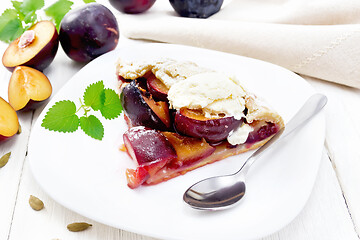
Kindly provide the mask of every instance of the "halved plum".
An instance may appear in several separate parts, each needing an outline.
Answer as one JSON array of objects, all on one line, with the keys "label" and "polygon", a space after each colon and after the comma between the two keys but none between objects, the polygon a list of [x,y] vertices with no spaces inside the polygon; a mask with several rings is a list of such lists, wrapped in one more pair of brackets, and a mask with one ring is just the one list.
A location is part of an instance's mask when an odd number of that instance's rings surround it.
[{"label": "halved plum", "polygon": [[209,145],[202,137],[202,139],[184,136],[177,133],[171,132],[163,132],[163,135],[167,138],[174,148],[178,157],[168,164],[168,168],[177,168],[186,167],[193,164],[198,161],[210,155],[214,152],[216,148]]},{"label": "halved plum", "polygon": [[41,72],[33,68],[25,66],[19,66],[15,68],[12,74],[9,82],[8,93],[9,103],[16,111],[21,110],[31,110],[36,108],[42,103],[50,97],[52,93],[52,87],[50,82],[48,78]]},{"label": "halved plum", "polygon": [[150,72],[151,73],[146,76],[147,80],[147,87],[149,91],[154,98],[162,101],[166,101],[168,100],[167,97],[168,89],[165,84],[158,79],[154,74]]},{"label": "halved plum", "polygon": [[213,143],[217,143],[225,140],[231,131],[236,128],[242,124],[243,120],[238,120],[233,117],[213,118],[206,118],[202,112],[197,110],[193,110],[185,108],[181,108],[175,115],[174,124],[176,131],[185,135],[198,138],[204,138],[208,142]]},{"label": "halved plum", "polygon": [[129,187],[134,188],[140,185],[145,182],[147,178],[156,173],[158,170],[177,157],[176,153],[172,145],[162,133],[153,129],[140,126],[131,128],[123,135],[124,144],[130,157],[135,161],[138,166],[137,170],[128,169],[126,173]]},{"label": "halved plum", "polygon": [[133,126],[142,126],[165,131],[170,129],[171,125],[168,104],[169,103],[160,101],[156,102],[153,98],[142,89],[137,86],[136,81],[132,81],[123,88],[120,96],[121,102],[125,113],[128,118]]},{"label": "halved plum", "polygon": [[19,121],[16,113],[12,106],[2,98],[0,96],[0,143],[3,141],[8,139],[13,136],[18,132],[19,128]]},{"label": "halved plum", "polygon": [[28,30],[10,44],[4,53],[2,60],[3,64],[8,70],[12,71],[18,66],[23,65],[31,67],[37,69],[41,71],[48,67],[53,60],[57,52],[59,43],[58,33],[53,23],[49,21],[40,21],[34,25]]}]

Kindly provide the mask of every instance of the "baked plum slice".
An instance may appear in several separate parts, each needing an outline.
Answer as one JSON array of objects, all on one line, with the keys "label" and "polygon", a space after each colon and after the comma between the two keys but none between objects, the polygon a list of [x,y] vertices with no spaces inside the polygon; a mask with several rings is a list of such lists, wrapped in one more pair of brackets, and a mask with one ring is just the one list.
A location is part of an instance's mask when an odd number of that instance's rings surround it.
[{"label": "baked plum slice", "polygon": [[135,169],[127,169],[126,174],[129,188],[135,188],[144,183],[150,176],[154,175],[157,171],[163,167],[169,162],[173,160],[177,157],[176,153],[172,145],[162,133],[153,129],[142,127],[144,126],[137,126],[129,129],[123,136],[124,144],[130,157],[134,160],[138,167],[134,170]]},{"label": "baked plum slice", "polygon": [[163,83],[158,79],[156,77],[153,73],[149,73],[146,77],[147,81],[147,87],[152,96],[156,99],[163,101],[167,101],[167,99],[168,89],[164,83]]},{"label": "baked plum slice", "polygon": [[278,132],[280,130],[280,126],[276,124],[270,122],[266,122],[263,124],[259,125],[259,127],[255,128],[254,131],[250,132],[246,141],[246,143],[252,144],[253,143],[258,142],[267,138]]},{"label": "baked plum slice", "polygon": [[178,157],[168,164],[168,167],[177,169],[180,168],[185,168],[188,166],[192,165],[196,162],[210,155],[215,151],[215,147],[211,146],[203,139],[189,137],[181,135],[177,133],[171,132],[163,132],[163,135],[167,138],[174,148]]},{"label": "baked plum slice", "polygon": [[133,189],[138,187],[144,183],[149,177],[149,174],[147,170],[143,167],[139,167],[135,169],[126,169],[126,176],[128,184],[127,184],[129,188]]},{"label": "baked plum slice", "polygon": [[168,130],[171,126],[170,116],[169,112],[168,103],[161,101],[156,102],[146,91],[136,85],[136,81],[132,81],[123,88],[120,95],[121,102],[125,113],[128,118],[133,126],[143,126],[164,131]]},{"label": "baked plum slice", "polygon": [[197,110],[193,110],[185,108],[183,108],[176,112],[174,120],[174,124],[176,131],[182,134],[193,137],[200,138],[204,138],[207,142],[212,143],[217,143],[225,140],[231,131],[236,128],[242,124],[243,120],[238,120],[233,117],[213,118],[206,118],[202,112]]},{"label": "baked plum slice", "polygon": [[122,84],[124,83],[128,83],[132,81],[132,79],[126,79],[123,77],[119,75],[117,75],[118,81]]},{"label": "baked plum slice", "polygon": [[123,77],[119,75],[118,75],[117,79],[118,77],[119,88],[122,89],[122,87],[129,83],[133,81],[135,81],[136,85],[144,90],[147,91],[147,84],[146,79],[142,77],[137,79],[126,79]]}]

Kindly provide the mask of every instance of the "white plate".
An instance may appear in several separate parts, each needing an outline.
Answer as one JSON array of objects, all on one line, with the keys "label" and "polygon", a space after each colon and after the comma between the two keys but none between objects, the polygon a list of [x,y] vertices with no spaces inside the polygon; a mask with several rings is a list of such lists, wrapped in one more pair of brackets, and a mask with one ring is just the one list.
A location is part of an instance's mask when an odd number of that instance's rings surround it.
[{"label": "white plate", "polygon": [[126,128],[124,120],[121,116],[115,120],[102,120],[105,128],[105,135],[102,141],[92,139],[79,130],[74,133],[59,133],[49,131],[41,127],[41,122],[49,107],[57,101],[68,99],[77,103],[87,85],[100,80],[104,80],[105,86],[115,89],[117,85],[115,74],[115,63],[119,56],[125,59],[141,59],[145,57],[166,57],[191,60],[201,65],[236,75],[249,90],[264,98],[288,121],[314,91],[302,78],[287,70],[269,63],[229,54],[184,46],[163,44],[144,44],[128,47],[124,47],[99,57],[80,70],[50,102],[39,117],[32,131],[29,148],[30,165],[35,178],[45,191],[56,201],[75,212],[99,222],[122,229],[154,237],[168,239],[252,239],[262,237],[277,231],[294,219],[304,206],[310,194],[315,181],[321,158],[325,131],[324,115],[320,114],[301,130],[297,132],[295,138],[281,147],[272,151],[254,165],[248,175],[246,195],[240,204],[228,210],[215,212],[205,212],[192,209],[183,203],[182,194],[193,183],[206,177],[233,172],[240,167],[249,153],[229,158],[193,171],[158,185],[130,190],[126,184],[125,169],[134,166],[129,157],[118,149],[122,141],[122,135]]}]

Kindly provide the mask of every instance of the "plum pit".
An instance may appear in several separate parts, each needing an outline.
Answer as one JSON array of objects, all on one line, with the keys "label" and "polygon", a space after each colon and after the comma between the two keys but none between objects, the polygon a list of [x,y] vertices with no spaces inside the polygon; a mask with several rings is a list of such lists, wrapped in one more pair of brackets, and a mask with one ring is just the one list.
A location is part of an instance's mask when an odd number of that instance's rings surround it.
[{"label": "plum pit", "polygon": [[35,39],[35,31],[33,30],[28,30],[26,31],[21,35],[19,40],[18,47],[21,49],[26,47],[32,43]]}]

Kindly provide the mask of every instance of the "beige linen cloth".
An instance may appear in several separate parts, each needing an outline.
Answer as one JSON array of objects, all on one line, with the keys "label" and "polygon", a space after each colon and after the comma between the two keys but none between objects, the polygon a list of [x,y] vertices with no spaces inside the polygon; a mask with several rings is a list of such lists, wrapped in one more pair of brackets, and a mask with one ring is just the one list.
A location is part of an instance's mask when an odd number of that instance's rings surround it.
[{"label": "beige linen cloth", "polygon": [[207,19],[196,19],[179,17],[172,8],[168,0],[158,0],[154,7],[144,14],[138,15],[128,15],[122,14],[119,19],[120,29],[125,36],[135,39],[144,39],[163,42],[188,45],[217,50],[264,60],[284,67],[297,73],[358,88],[360,88],[360,0],[238,0],[226,1],[221,11]]}]

